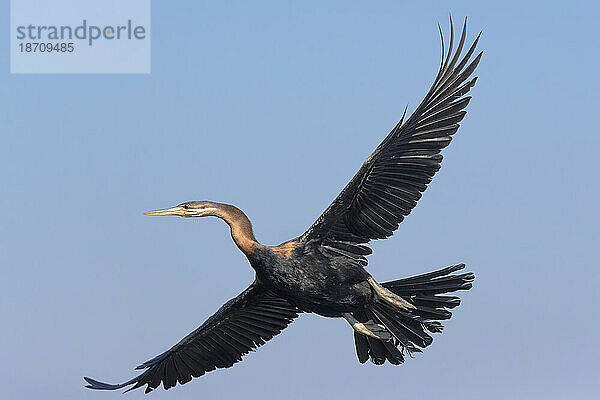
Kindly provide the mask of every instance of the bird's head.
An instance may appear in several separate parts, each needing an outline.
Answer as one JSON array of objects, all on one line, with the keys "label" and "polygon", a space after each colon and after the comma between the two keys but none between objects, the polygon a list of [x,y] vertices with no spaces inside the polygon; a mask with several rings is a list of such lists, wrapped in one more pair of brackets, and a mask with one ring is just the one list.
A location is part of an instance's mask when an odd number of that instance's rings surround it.
[{"label": "bird's head", "polygon": [[215,216],[219,209],[220,204],[209,201],[189,201],[180,204],[174,207],[146,212],[145,215],[175,215],[185,217],[196,217]]}]

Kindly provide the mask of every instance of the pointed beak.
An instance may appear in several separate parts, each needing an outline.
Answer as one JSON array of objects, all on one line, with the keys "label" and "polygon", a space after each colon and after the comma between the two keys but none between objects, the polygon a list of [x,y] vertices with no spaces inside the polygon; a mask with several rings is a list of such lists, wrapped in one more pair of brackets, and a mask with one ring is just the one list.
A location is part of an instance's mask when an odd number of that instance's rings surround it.
[{"label": "pointed beak", "polygon": [[173,215],[184,216],[185,214],[185,210],[184,208],[180,206],[170,208],[157,210],[145,212],[144,215]]}]

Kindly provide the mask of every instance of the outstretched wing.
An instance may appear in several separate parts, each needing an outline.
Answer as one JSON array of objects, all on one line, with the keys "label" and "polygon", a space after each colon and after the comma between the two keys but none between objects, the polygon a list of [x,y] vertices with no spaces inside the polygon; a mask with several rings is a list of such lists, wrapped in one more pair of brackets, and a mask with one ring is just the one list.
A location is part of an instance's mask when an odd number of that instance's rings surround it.
[{"label": "outstretched wing", "polygon": [[366,261],[363,256],[372,252],[369,248],[361,244],[371,240],[389,237],[414,207],[434,175],[440,168],[442,158],[440,151],[448,145],[466,113],[465,109],[471,98],[466,95],[474,85],[477,78],[470,78],[481,58],[482,51],[470,62],[481,33],[477,37],[463,58],[459,62],[466,35],[466,18],[457,50],[453,53],[454,33],[452,23],[449,50],[445,56],[442,32],[442,60],[438,74],[430,90],[411,116],[403,124],[404,114],[400,121],[365,162],[355,176],[326,210],[299,240],[303,242],[316,241],[329,250],[344,255]]},{"label": "outstretched wing", "polygon": [[203,324],[170,349],[154,358],[140,365],[135,369],[146,369],[142,374],[122,384],[107,384],[84,376],[90,389],[109,390],[119,389],[132,385],[127,391],[147,385],[145,392],[148,393],[159,386],[162,382],[164,389],[169,389],[178,383],[183,384],[188,382],[194,377],[198,377],[217,368],[227,368],[240,361],[242,356],[264,343],[279,333],[301,312],[285,300],[276,296],[256,282],[242,293],[225,304]]}]

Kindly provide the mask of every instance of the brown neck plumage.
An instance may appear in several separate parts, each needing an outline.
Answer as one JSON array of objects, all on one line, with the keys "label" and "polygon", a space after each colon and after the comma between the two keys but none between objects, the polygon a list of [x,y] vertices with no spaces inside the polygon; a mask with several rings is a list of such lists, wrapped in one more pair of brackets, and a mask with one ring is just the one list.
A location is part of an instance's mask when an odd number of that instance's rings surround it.
[{"label": "brown neck plumage", "polygon": [[231,235],[235,243],[240,250],[247,255],[253,252],[257,248],[262,246],[256,240],[253,231],[251,222],[245,214],[241,210],[234,206],[220,203],[215,203],[215,211],[211,213],[211,214],[224,220],[231,227]]}]

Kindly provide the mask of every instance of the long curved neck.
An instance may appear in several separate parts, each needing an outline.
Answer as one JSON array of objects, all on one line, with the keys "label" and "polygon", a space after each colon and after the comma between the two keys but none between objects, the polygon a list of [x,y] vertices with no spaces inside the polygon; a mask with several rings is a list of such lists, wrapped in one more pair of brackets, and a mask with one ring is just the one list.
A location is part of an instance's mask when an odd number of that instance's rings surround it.
[{"label": "long curved neck", "polygon": [[213,215],[225,221],[231,227],[231,235],[235,243],[240,250],[247,255],[253,252],[257,248],[261,246],[256,240],[252,228],[252,224],[246,215],[241,210],[234,206],[220,203],[215,203],[215,211],[211,213]]}]

